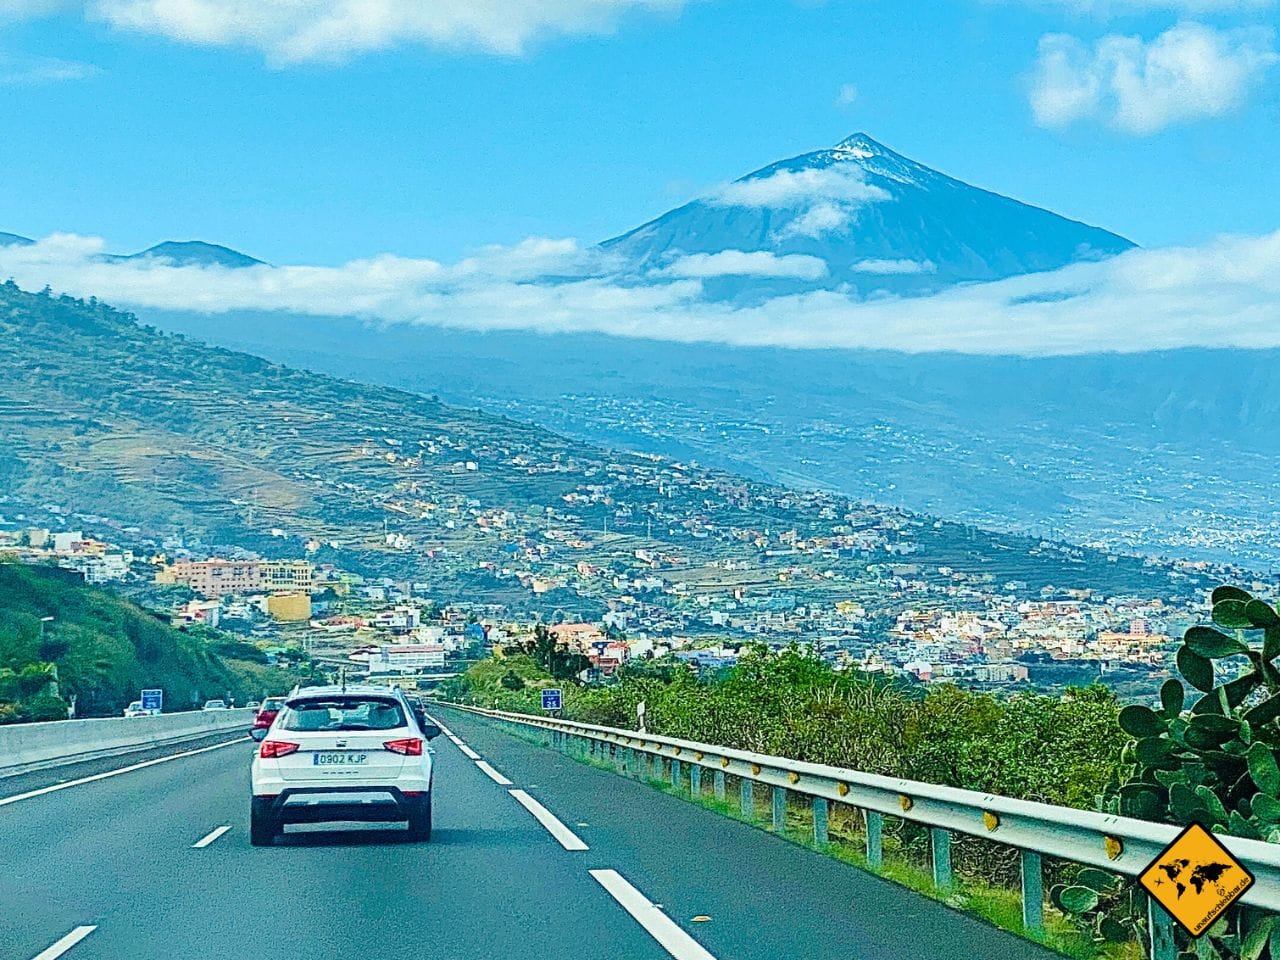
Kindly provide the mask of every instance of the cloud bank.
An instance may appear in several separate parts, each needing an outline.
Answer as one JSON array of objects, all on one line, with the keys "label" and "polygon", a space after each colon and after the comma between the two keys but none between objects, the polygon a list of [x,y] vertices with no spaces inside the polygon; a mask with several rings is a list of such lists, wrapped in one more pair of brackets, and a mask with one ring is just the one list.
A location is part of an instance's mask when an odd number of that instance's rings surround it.
[{"label": "cloud bank", "polygon": [[1050,34],[1042,37],[1030,97],[1034,118],[1042,126],[1063,126],[1086,119],[1100,119],[1116,129],[1138,135],[1149,135],[1173,124],[1223,115],[1239,107],[1277,59],[1269,29],[1218,30],[1192,21],[1178,24],[1148,43],[1138,36],[1107,35],[1090,46],[1067,34]]},{"label": "cloud bank", "polygon": [[744,261],[739,250],[692,260],[683,272],[634,277],[596,249],[568,240],[533,239],[511,248],[490,248],[454,264],[384,255],[337,266],[175,267],[163,261],[104,261],[102,240],[57,234],[26,247],[0,247],[0,277],[12,277],[26,289],[52,288],[140,310],[255,311],[279,311],[321,316],[356,316],[374,323],[411,323],[480,330],[520,329],[547,332],[589,332],[672,341],[811,348],[831,347],[1031,355],[1150,350],[1193,346],[1265,348],[1280,346],[1280,233],[1252,237],[1224,237],[1202,247],[1131,251],[1111,259],[990,283],[963,284],[927,298],[859,298],[833,289],[779,297],[746,307],[707,298],[701,278],[756,264],[762,269],[795,266],[790,257]]},{"label": "cloud bank", "polygon": [[205,47],[237,46],[258,49],[277,67],[313,61],[341,62],[356,55],[410,43],[512,56],[522,54],[529,44],[549,37],[606,34],[616,29],[621,18],[632,13],[679,13],[687,0],[415,0],[0,0],[0,20],[46,15],[60,9],[82,9],[86,18],[123,30]]}]

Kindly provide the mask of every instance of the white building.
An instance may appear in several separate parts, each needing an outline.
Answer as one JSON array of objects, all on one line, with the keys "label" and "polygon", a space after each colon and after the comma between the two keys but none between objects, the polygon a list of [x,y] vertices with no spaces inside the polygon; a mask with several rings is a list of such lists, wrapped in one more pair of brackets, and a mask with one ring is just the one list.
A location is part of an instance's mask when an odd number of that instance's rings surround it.
[{"label": "white building", "polygon": [[441,644],[395,644],[382,646],[368,656],[369,675],[404,674],[413,674],[426,670],[443,669],[445,662],[445,647]]},{"label": "white building", "polygon": [[72,532],[57,532],[52,535],[52,545],[54,553],[70,553],[74,551],[79,543],[83,542],[84,538],[81,531],[76,531]]}]

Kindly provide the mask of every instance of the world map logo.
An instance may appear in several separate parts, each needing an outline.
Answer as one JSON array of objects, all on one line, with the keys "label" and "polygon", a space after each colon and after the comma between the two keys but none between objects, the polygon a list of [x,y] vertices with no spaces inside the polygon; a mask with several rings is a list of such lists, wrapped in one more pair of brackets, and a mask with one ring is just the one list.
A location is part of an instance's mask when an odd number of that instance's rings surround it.
[{"label": "world map logo", "polygon": [[[1225,874],[1234,868],[1230,863],[1213,862],[1193,864],[1186,857],[1158,863],[1159,870],[1165,874],[1169,882],[1174,883],[1177,898],[1181,898],[1188,882],[1198,894],[1202,893],[1206,884],[1213,884],[1218,895],[1225,895],[1225,890],[1221,885],[1221,881]],[[1164,881],[1158,878],[1155,882],[1157,886],[1162,885]]]},{"label": "world map logo", "polygon": [[1198,936],[1232,904],[1236,902],[1254,883],[1254,876],[1211,832],[1198,823],[1193,823],[1180,833],[1139,875],[1139,882],[1160,906],[1193,937]]}]

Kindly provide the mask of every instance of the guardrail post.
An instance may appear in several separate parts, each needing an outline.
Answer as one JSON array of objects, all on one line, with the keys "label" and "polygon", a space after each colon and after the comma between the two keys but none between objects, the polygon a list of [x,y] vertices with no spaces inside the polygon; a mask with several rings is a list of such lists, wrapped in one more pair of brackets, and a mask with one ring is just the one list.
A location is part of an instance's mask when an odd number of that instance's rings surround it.
[{"label": "guardrail post", "polygon": [[882,843],[883,827],[883,815],[877,812],[866,810],[865,815],[867,858],[868,866],[873,869],[880,869],[883,862],[883,847]]},{"label": "guardrail post", "polygon": [[673,758],[670,763],[670,785],[678,791],[682,789],[681,762],[677,759]]},{"label": "guardrail post", "polygon": [[772,827],[775,833],[785,833],[785,818],[787,802],[787,792],[785,788],[775,785],[772,789]]},{"label": "guardrail post", "polygon": [[701,778],[701,766],[696,763],[690,765],[690,792],[693,798],[700,798],[702,793]]},{"label": "guardrail post", "polygon": [[945,890],[952,886],[952,872],[950,851],[951,837],[948,830],[940,828],[930,828],[934,885],[939,889]]},{"label": "guardrail post", "polygon": [[1177,953],[1173,922],[1167,912],[1152,898],[1148,896],[1149,957],[1153,960],[1175,960]]},{"label": "guardrail post", "polygon": [[724,801],[726,797],[726,790],[725,775],[722,769],[714,771],[714,794],[717,800]]},{"label": "guardrail post", "polygon": [[1043,875],[1041,854],[1024,849],[1021,853],[1022,917],[1024,928],[1033,933],[1043,932]]},{"label": "guardrail post", "polygon": [[813,837],[815,845],[819,847],[825,847],[828,843],[828,802],[825,798],[815,797],[812,802],[813,820]]},{"label": "guardrail post", "polygon": [[749,820],[754,820],[754,808],[753,785],[752,781],[743,778],[740,783],[740,811],[743,817]]}]

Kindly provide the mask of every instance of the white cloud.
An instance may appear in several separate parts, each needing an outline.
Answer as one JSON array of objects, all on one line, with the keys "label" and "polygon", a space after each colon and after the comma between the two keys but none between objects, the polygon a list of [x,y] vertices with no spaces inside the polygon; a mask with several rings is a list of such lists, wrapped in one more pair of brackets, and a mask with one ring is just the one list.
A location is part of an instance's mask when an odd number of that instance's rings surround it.
[{"label": "white cloud", "polygon": [[836,203],[822,202],[813,206],[786,224],[776,235],[777,240],[785,240],[793,237],[818,238],[824,235],[842,230],[850,223],[856,210]]},{"label": "white cloud", "polygon": [[12,58],[0,53],[0,85],[13,86],[27,86],[81,80],[99,75],[101,71],[93,65],[54,58]]},{"label": "white cloud", "polygon": [[779,256],[767,251],[726,250],[712,254],[701,253],[682,256],[660,273],[664,276],[691,278],[709,278],[727,276],[743,276],[767,278],[789,278],[816,280],[827,274],[827,264],[819,257],[795,254]]},{"label": "white cloud", "polygon": [[1241,105],[1252,87],[1277,60],[1270,31],[1258,29],[1220,31],[1198,23],[1184,21],[1148,42],[1137,36],[1107,35],[1090,47],[1071,35],[1051,34],[1042,37],[1031,92],[1031,106],[1037,122],[1045,126],[1063,126],[1083,119],[1100,118],[1118,130],[1141,135],[1151,134],[1176,123],[1222,115]]},{"label": "white cloud", "polygon": [[903,275],[929,273],[935,272],[937,266],[929,260],[919,261],[907,259],[864,259],[852,265],[851,269],[855,272],[883,275]]},{"label": "white cloud", "polygon": [[713,205],[782,208],[804,206],[823,201],[860,204],[891,199],[888,192],[864,180],[860,168],[856,166],[834,166],[822,168],[806,168],[798,170],[778,170],[768,176],[745,179],[724,185],[706,200]]},{"label": "white cloud", "polygon": [[137,309],[190,310],[214,313],[237,310],[283,311],[322,316],[355,316],[382,323],[415,323],[482,330],[529,329],[550,332],[591,332],[683,342],[700,341],[792,347],[833,347],[1035,355],[1166,349],[1190,346],[1280,348],[1280,231],[1259,237],[1225,237],[1196,249],[1133,250],[1112,259],[991,283],[963,284],[928,297],[861,299],[834,290],[774,298],[750,307],[706,300],[701,281],[687,277],[656,278],[645,284],[623,282],[607,272],[617,264],[571,241],[532,240],[512,248],[491,248],[454,265],[385,255],[336,267],[258,266],[243,269],[175,267],[153,262],[103,260],[100,240],[66,235],[48,237],[31,246],[0,248],[0,277],[11,276],[29,290],[44,286]]},{"label": "white cloud", "polygon": [[67,5],[65,0],[0,0],[0,22],[21,20],[50,14]]},{"label": "white cloud", "polygon": [[679,12],[687,0],[360,0],[85,0],[87,16],[119,28],[202,46],[245,46],[261,50],[273,64],[281,65],[312,61],[341,61],[355,55],[408,43],[519,56],[529,43],[550,36],[612,33],[623,16],[633,12]]},{"label": "white cloud", "polygon": [[860,208],[867,204],[891,199],[891,195],[883,188],[865,181],[861,168],[855,165],[841,165],[822,168],[782,169],[765,176],[748,178],[723,185],[703,200],[710,205],[798,211],[775,232],[774,240],[781,241],[797,237],[814,238],[844,229]]},{"label": "white cloud", "polygon": [[836,98],[836,104],[839,106],[851,106],[857,101],[859,94],[857,86],[851,83],[847,83],[840,86]]},{"label": "white cloud", "polygon": [[1207,14],[1262,10],[1272,6],[1276,0],[1029,0],[1031,5],[1042,7],[1062,7],[1073,13],[1105,16],[1169,11],[1185,14]]}]

